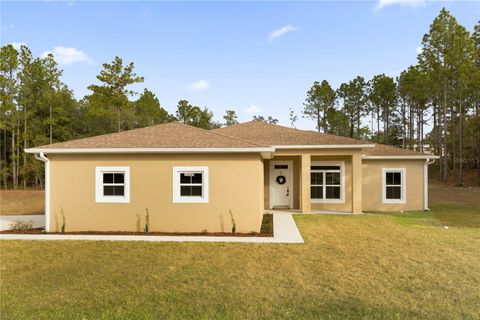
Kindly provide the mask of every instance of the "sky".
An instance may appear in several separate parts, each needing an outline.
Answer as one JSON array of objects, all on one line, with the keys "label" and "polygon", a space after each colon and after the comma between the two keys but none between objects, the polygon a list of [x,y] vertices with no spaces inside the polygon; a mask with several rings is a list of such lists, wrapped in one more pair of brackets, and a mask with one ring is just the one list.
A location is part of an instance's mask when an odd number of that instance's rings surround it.
[{"label": "sky", "polygon": [[221,121],[226,109],[235,109],[241,121],[248,121],[255,115],[272,116],[285,125],[290,125],[289,110],[293,108],[299,119],[295,126],[304,129],[315,129],[315,123],[301,116],[306,93],[315,81],[328,80],[334,89],[361,74],[367,81],[377,74],[396,76],[403,70],[415,63],[421,40],[441,8],[446,7],[469,32],[480,19],[480,1],[373,0],[369,1],[254,2],[196,1],[185,2],[133,1],[0,1],[0,44],[26,44],[36,57],[52,52],[63,71],[62,80],[71,88],[78,99],[90,93],[86,86],[98,82],[96,78],[103,65],[118,56],[126,62],[135,62],[135,72],[145,78],[144,83],[133,85],[132,89],[140,92],[147,88],[156,94],[164,108],[173,113],[179,100],[186,99],[192,104],[208,108],[214,112],[216,121]]}]

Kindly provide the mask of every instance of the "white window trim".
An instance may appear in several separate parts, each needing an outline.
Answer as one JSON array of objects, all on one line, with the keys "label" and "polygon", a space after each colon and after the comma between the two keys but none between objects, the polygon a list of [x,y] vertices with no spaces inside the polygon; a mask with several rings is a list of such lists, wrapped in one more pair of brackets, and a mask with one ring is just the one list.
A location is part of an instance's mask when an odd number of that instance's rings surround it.
[{"label": "white window trim", "polygon": [[[130,167],[126,166],[119,167],[115,166],[107,166],[103,167],[96,167],[96,203],[130,203]],[[118,173],[124,173],[124,196],[104,196],[103,191],[103,173],[111,173],[109,172]]]},{"label": "white window trim", "polygon": [[[405,204],[406,202],[406,168],[382,168],[382,203],[385,204]],[[386,196],[386,173],[389,172],[400,172],[401,174],[401,199],[387,199]]]},{"label": "white window trim", "polygon": [[311,203],[331,203],[344,204],[345,202],[345,162],[343,161],[337,161],[333,162],[329,161],[312,161],[311,164],[310,168],[309,168],[311,173],[311,166],[340,166],[340,199],[315,199],[311,198]]},{"label": "white window trim", "polygon": [[[173,168],[173,203],[209,203],[209,181],[208,179],[209,175],[207,166],[177,166]],[[203,175],[202,180],[202,196],[181,196],[180,191],[180,172],[202,172]]]}]

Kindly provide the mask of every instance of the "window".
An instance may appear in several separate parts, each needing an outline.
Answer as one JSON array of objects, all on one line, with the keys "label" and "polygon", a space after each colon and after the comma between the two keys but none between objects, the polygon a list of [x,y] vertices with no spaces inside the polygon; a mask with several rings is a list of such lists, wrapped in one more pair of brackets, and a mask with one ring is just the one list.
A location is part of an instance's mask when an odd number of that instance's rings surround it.
[{"label": "window", "polygon": [[383,192],[382,196],[383,200],[383,203],[406,203],[405,181],[406,179],[405,168],[401,168],[397,169],[393,168],[384,168],[383,171],[382,186]]},{"label": "window", "polygon": [[129,167],[96,167],[96,202],[103,203],[130,203],[130,194],[129,190],[130,180]]},{"label": "window", "polygon": [[208,167],[173,167],[173,203],[208,203]]},{"label": "window", "polygon": [[334,163],[313,162],[311,168],[311,196],[312,202],[319,203],[344,203],[344,162]]}]

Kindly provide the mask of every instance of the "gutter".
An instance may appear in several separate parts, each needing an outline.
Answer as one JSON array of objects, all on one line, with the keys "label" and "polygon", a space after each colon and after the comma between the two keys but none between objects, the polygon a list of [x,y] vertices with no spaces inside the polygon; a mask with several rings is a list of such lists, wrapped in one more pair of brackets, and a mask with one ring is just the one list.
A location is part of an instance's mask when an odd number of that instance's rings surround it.
[{"label": "gutter", "polygon": [[332,144],[330,145],[273,145],[272,147],[276,149],[343,149],[368,148],[372,148],[376,146],[373,144]]},{"label": "gutter", "polygon": [[48,232],[50,231],[50,160],[45,156],[44,152],[40,152],[35,154],[35,158],[45,163],[45,231]]},{"label": "gutter", "polygon": [[441,158],[439,156],[431,155],[410,155],[392,156],[394,155],[386,156],[364,156],[366,155],[362,156],[362,159],[371,160],[386,160],[390,159],[393,160],[397,159],[396,160],[419,159],[427,159],[425,160],[433,159],[437,159]]},{"label": "gutter", "polygon": [[433,160],[425,159],[424,168],[424,210],[426,211],[430,211],[429,207],[428,206],[428,167],[429,165],[434,163],[436,159],[440,158],[437,156],[438,157],[431,159]]}]

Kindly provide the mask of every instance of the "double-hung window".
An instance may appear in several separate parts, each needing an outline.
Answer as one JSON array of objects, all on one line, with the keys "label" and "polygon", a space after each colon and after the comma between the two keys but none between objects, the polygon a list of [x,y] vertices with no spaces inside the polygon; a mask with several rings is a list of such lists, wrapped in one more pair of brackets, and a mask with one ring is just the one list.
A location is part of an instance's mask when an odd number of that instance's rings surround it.
[{"label": "double-hung window", "polygon": [[406,168],[383,168],[382,177],[382,197],[383,203],[406,203]]},{"label": "double-hung window", "polygon": [[130,172],[129,167],[96,167],[96,202],[105,203],[126,203],[130,202]]},{"label": "double-hung window", "polygon": [[312,162],[311,169],[311,200],[315,203],[344,203],[344,163],[342,162],[331,163],[317,162]]},{"label": "double-hung window", "polygon": [[208,203],[208,167],[173,167],[173,203]]}]

